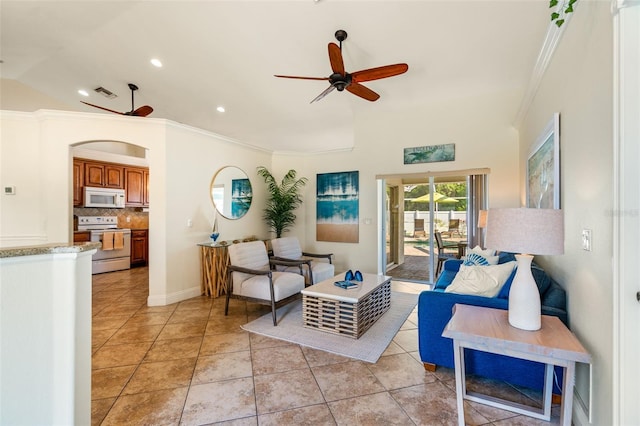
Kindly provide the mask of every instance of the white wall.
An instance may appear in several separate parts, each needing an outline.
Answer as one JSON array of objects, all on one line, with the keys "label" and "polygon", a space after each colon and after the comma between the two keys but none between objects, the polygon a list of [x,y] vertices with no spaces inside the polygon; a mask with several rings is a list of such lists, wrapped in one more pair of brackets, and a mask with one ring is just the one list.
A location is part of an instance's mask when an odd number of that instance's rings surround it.
[{"label": "white wall", "polygon": [[31,112],[42,109],[74,110],[71,106],[67,105],[56,100],[43,93],[33,89],[23,84],[16,80],[4,78],[0,80],[0,110],[22,111]]},{"label": "white wall", "polygon": [[[355,147],[350,151],[346,151],[300,156],[288,154],[275,154],[273,160],[274,174],[279,178],[290,168],[296,169],[300,175],[309,179],[304,196],[305,202],[298,215],[303,221],[289,234],[298,236],[308,251],[333,252],[335,256],[336,270],[357,269],[369,272],[377,272],[378,230],[378,196],[376,186],[376,175],[387,174],[414,173],[422,171],[440,171],[487,167],[491,169],[490,182],[490,202],[492,207],[513,207],[519,205],[519,185],[514,176],[518,176],[518,137],[509,120],[519,98],[517,93],[501,93],[455,101],[382,115],[374,114],[364,117],[356,117],[355,134]],[[316,242],[315,217],[316,174],[358,170],[360,182],[360,224],[358,244],[325,242]],[[451,162],[403,165],[403,148],[439,144],[456,143],[456,160]],[[364,224],[365,219],[371,219],[371,225]]]},{"label": "white wall", "polygon": [[[243,146],[207,132],[159,119],[124,117],[114,115],[44,111],[25,113],[3,111],[0,116],[2,131],[0,150],[1,186],[16,185],[16,195],[2,195],[0,207],[0,244],[4,247],[38,243],[67,242],[72,241],[72,160],[71,145],[87,141],[106,140],[126,142],[148,149],[148,160],[150,171],[149,255],[150,259],[150,286],[149,303],[153,305],[171,303],[200,294],[200,269],[197,243],[208,240],[215,212],[209,197],[209,185],[212,177],[219,168],[231,164],[245,169],[253,184],[256,203],[242,220],[218,220],[221,239],[237,239],[252,235],[262,238],[266,237],[266,228],[261,219],[260,204],[264,202],[264,187],[258,184],[255,168],[261,165],[269,166],[270,154]],[[192,219],[193,227],[187,227],[187,219]]]},{"label": "white wall", "polygon": [[[561,166],[561,207],[564,211],[565,223],[565,255],[544,257],[541,261],[549,272],[567,290],[570,327],[593,357],[593,424],[612,424],[612,302],[612,209],[613,203],[612,146],[612,108],[613,104],[612,57],[612,21],[609,2],[582,2],[571,20],[561,42],[544,77],[534,102],[520,129],[520,163],[525,164],[532,145],[554,112],[560,112],[561,128],[560,144]],[[588,369],[582,367],[578,372],[576,386],[578,396],[588,405],[589,391]],[[592,229],[593,249],[589,252],[581,249],[581,230]],[[524,165],[519,178],[524,195]]]}]

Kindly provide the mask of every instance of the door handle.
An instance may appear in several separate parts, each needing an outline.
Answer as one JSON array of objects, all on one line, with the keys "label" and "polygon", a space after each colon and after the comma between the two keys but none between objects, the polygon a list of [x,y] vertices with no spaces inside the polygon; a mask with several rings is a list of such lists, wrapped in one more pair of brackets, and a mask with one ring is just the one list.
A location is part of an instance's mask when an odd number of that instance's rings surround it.
[{"label": "door handle", "polygon": [[636,297],[639,303],[640,301],[640,291],[636,293]]}]

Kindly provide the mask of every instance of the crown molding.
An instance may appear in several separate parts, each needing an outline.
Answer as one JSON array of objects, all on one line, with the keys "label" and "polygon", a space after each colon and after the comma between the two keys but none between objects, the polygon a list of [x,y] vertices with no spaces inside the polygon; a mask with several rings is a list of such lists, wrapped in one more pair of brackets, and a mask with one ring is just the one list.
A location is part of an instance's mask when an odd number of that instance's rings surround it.
[{"label": "crown molding", "polygon": [[520,127],[534,100],[546,71],[549,65],[561,38],[565,30],[569,24],[571,15],[566,16],[564,24],[560,28],[554,23],[550,21],[545,38],[539,53],[523,98],[513,121],[513,125],[516,129]]}]

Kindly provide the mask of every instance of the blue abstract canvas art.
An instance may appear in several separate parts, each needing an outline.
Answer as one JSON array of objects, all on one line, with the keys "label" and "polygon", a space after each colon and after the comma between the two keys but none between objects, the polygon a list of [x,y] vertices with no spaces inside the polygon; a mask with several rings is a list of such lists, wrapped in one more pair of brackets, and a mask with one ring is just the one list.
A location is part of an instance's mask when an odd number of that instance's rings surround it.
[{"label": "blue abstract canvas art", "polygon": [[359,171],[317,174],[317,194],[316,209],[317,213],[316,240],[321,241],[359,243]]},{"label": "blue abstract canvas art", "polygon": [[250,207],[252,198],[252,188],[249,179],[232,179],[232,191],[231,214],[232,218],[238,218],[244,216]]}]

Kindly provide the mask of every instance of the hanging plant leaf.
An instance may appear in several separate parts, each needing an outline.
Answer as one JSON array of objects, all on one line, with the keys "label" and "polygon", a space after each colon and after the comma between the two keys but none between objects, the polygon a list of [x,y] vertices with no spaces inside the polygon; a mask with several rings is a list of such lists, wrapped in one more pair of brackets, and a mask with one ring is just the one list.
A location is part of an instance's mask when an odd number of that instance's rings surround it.
[{"label": "hanging plant leaf", "polygon": [[551,20],[553,21],[558,19],[560,15],[558,14],[560,13],[554,12],[551,15]]},{"label": "hanging plant leaf", "polygon": [[564,19],[560,19],[556,21],[556,23],[557,27],[561,27],[565,21]]},{"label": "hanging plant leaf", "polygon": [[557,6],[558,2],[558,0],[550,0],[550,4],[549,7],[551,8]]}]

